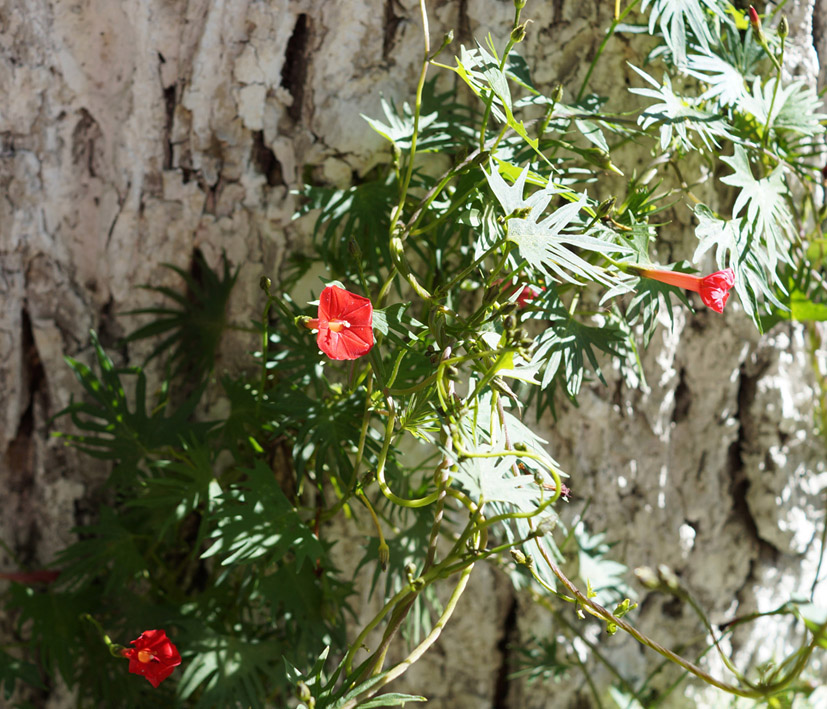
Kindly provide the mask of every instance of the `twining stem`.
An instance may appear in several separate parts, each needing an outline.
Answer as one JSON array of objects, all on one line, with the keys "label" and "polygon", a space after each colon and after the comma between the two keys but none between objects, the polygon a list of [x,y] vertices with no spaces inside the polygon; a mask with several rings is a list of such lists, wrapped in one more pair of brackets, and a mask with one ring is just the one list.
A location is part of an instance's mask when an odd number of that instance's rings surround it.
[{"label": "twining stem", "polygon": [[421,498],[407,499],[399,497],[390,490],[385,480],[385,467],[388,454],[394,439],[394,427],[396,419],[395,408],[388,397],[389,411],[385,429],[383,445],[377,461],[376,479],[382,492],[388,500],[397,505],[409,508],[416,508],[430,505],[439,498],[439,490]]},{"label": "twining stem", "polygon": [[453,592],[442,614],[428,635],[413,651],[407,658],[382,675],[381,679],[364,692],[359,694],[342,705],[341,709],[353,709],[366,699],[372,696],[382,688],[406,672],[436,641],[456,608],[459,599],[464,591],[473,568],[473,563],[463,571]]}]

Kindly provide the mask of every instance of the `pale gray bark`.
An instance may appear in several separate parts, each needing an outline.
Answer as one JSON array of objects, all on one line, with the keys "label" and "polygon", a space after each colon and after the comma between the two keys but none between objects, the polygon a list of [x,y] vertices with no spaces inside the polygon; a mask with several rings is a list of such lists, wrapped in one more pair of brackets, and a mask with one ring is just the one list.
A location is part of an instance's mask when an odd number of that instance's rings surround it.
[{"label": "pale gray bark", "polygon": [[[410,101],[422,51],[418,4],[412,0],[211,0],[116,2],[109,0],[1,0],[0,5],[0,179],[5,197],[0,204],[0,391],[5,405],[0,420],[0,535],[27,563],[45,563],[71,539],[69,529],[94,517],[93,493],[102,469],[50,439],[48,419],[80,391],[62,356],[89,357],[89,328],[110,348],[135,322],[117,313],[156,302],[138,284],[179,285],[162,261],[188,268],[196,248],[215,266],[223,249],[241,271],[231,306],[233,321],[245,322],[260,310],[259,275],[276,276],[285,253],[302,243],[308,223],[291,224],[296,189],[306,166],[331,184],[343,185],[387,156],[385,147],[358,114],[379,115],[379,95]],[[570,474],[578,502],[601,495],[587,516],[592,530],[609,529],[618,559],[629,565],[667,563],[677,571],[717,622],[778,603],[812,584],[824,514],[825,453],[813,431],[814,378],[803,327],[786,325],[760,338],[736,306],[722,318],[709,313],[679,315],[673,330],[662,329],[645,357],[648,389],[630,392],[614,376],[609,387],[586,387],[579,409],[563,409],[559,423],[547,422],[551,451]],[[516,598],[500,573],[486,569],[476,577],[439,646],[401,683],[447,708],[573,706],[583,687],[579,674],[558,685],[533,687],[508,679],[507,645],[540,630],[559,632],[523,597]],[[533,18],[523,50],[539,84],[579,81],[610,19],[613,3],[594,0],[529,1],[524,16]],[[429,2],[433,43],[450,27],[458,30],[457,42],[505,36],[513,13],[512,3],[487,0]],[[819,70],[814,47],[824,49],[824,1],[787,5],[797,39],[794,71],[813,79]],[[641,592],[640,625],[663,643],[700,632],[689,611]],[[627,39],[613,41],[591,88],[618,98],[626,91],[624,60],[636,58]],[[656,661],[627,638],[615,637],[602,650],[632,678],[644,677]],[[786,628],[761,626],[760,634],[737,636],[742,660],[785,641]],[[234,334],[224,346],[220,367],[237,367],[249,343]],[[140,361],[146,350],[136,346],[113,354],[125,361]],[[0,551],[0,570],[12,569],[12,560]],[[598,684],[611,679],[597,668]],[[675,218],[690,223],[686,210]]]}]

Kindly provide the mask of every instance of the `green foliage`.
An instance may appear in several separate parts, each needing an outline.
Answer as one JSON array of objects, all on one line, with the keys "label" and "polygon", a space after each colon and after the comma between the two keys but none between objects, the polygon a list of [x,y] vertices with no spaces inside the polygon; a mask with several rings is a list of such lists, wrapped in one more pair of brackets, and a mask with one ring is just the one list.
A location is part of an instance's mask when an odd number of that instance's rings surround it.
[{"label": "green foliage", "polygon": [[147,358],[147,362],[169,350],[168,366],[174,367],[174,375],[187,374],[198,382],[211,370],[223,331],[226,326],[226,311],[229,297],[238,275],[238,269],[232,273],[227,258],[223,254],[223,274],[219,275],[208,267],[202,254],[197,251],[194,258],[192,274],[172,264],[161,264],[178,274],[186,285],[186,293],[180,293],[167,287],[143,286],[148,290],[163,295],[179,306],[162,306],[132,310],[123,314],[154,316],[151,322],[133,332],[126,338],[127,342],[164,336]]},{"label": "green foliage", "polygon": [[[572,640],[578,637],[593,654],[606,636],[624,631],[658,652],[659,645],[638,631],[626,567],[616,561],[610,532],[590,534],[577,493],[579,470],[569,479],[530,420],[579,398],[586,384],[606,386],[612,370],[634,383],[645,382],[640,353],[660,326],[699,302],[678,287],[655,280],[648,269],[690,274],[705,258],[734,271],[736,300],[760,329],[785,319],[825,320],[825,243],[816,187],[821,178],[812,161],[824,132],[816,94],[800,81],[783,82],[784,41],[769,28],[757,39],[738,10],[718,0],[629,2],[614,20],[580,86],[541,87],[516,49],[527,28],[518,9],[505,47],[489,38],[443,65],[432,47],[424,68],[449,72],[476,99],[470,107],[436,78],[420,81],[413,103],[382,99],[382,119],[367,118],[368,127],[385,139],[391,156],[349,187],[305,184],[297,217],[314,217],[312,250],[296,256],[278,291],[263,278],[262,310],[253,322],[253,371],[213,374],[237,273],[224,258],[220,274],[196,254],[191,273],[170,265],[185,291],[147,284],[171,304],[131,311],[152,318],[125,340],[153,339],[147,364],[166,365],[157,396],[149,402],[145,367],[118,367],[91,333],[94,366],[67,357],[83,393],[54,418],[73,430],[58,434],[70,445],[113,466],[95,519],[74,530],[76,538],[58,557],[59,581],[43,592],[14,583],[5,603],[24,642],[20,661],[0,649],[0,681],[5,691],[59,674],[87,706],[286,707],[297,697],[305,709],[403,706],[426,698],[386,690],[388,685],[426,652],[451,620],[475,566],[491,562],[556,615],[555,632],[515,650],[518,678],[562,681],[583,670],[597,705],[605,704]],[[351,324],[322,315],[319,303],[297,303],[290,291],[310,267],[329,271],[337,286],[371,298],[375,344],[366,356],[347,362],[324,358],[306,325],[339,333]],[[165,628],[180,649],[184,663],[157,691],[139,677],[130,677],[104,633],[124,645],[148,628]],[[615,32],[628,33],[630,45],[650,48],[646,70],[632,66],[631,109],[588,91],[592,72]],[[715,686],[743,696],[787,701],[805,664],[789,661],[756,685],[739,673]],[[644,704],[658,692],[615,669],[611,700]],[[824,646],[823,612],[815,606],[789,607],[808,627],[801,656]],[[660,569],[651,586],[689,604],[712,627],[674,574]],[[689,247],[665,236],[675,213],[694,218],[696,243]],[[692,191],[707,179],[732,200],[705,206]],[[343,527],[362,549],[355,571],[337,546]],[[214,422],[202,420],[206,394],[226,400],[228,411]],[[642,175],[622,148],[630,142],[653,153]],[[364,585],[378,610],[352,607]],[[681,666],[708,683],[694,656]]]}]

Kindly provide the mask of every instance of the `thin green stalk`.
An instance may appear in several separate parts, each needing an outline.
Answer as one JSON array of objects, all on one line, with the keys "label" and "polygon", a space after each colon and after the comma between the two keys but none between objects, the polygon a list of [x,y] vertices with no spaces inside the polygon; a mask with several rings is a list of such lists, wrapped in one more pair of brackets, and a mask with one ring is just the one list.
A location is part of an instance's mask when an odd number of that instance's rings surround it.
[{"label": "thin green stalk", "polygon": [[698,666],[664,647],[641,632],[622,618],[616,617],[608,610],[595,602],[577,589],[553,560],[549,556],[545,548],[538,541],[537,546],[539,551],[553,573],[568,591],[573,596],[586,608],[596,616],[614,624],[636,639],[640,643],[646,646],[680,666],[707,683],[733,695],[749,698],[760,698],[768,695],[767,690],[744,689],[717,679]]},{"label": "thin green stalk", "polygon": [[[484,148],[488,122],[490,116],[495,95],[493,89],[491,89],[485,103],[485,109],[480,128],[479,145],[480,152]],[[514,30],[518,28],[522,7],[520,6],[515,6],[515,15],[511,31],[508,42],[502,56],[499,67],[501,72],[504,68],[509,54],[516,42],[514,35]]]},{"label": "thin green stalk", "polygon": [[426,79],[429,62],[430,49],[429,26],[425,0],[420,0],[420,12],[423,24],[423,31],[425,50],[419,80],[417,85],[414,112],[414,122],[410,152],[403,182],[400,188],[400,195],[398,204],[392,215],[389,232],[394,235],[396,226],[403,212],[412,175],[416,151],[424,85]]},{"label": "thin green stalk", "polygon": [[766,150],[769,133],[769,128],[776,99],[781,80],[781,72],[784,60],[785,42],[785,38],[781,39],[780,58],[776,61],[774,57],[766,46],[765,49],[773,60],[776,65],[777,71],[772,97],[764,127],[763,133],[761,137],[761,146]]}]

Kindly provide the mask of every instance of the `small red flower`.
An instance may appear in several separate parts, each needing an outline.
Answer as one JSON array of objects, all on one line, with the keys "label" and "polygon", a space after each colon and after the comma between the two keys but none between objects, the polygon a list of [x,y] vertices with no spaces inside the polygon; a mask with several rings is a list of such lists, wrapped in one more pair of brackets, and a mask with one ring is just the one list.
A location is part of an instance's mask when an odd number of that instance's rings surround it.
[{"label": "small red flower", "polygon": [[373,308],[370,299],[355,294],[334,285],[325,287],[320,296],[318,311],[318,317],[307,321],[305,326],[312,329],[318,329],[317,342],[320,350],[334,360],[354,360],[364,355],[373,347],[374,341],[372,323]]},{"label": "small red flower", "polygon": [[156,689],[164,679],[170,676],[176,666],[181,665],[181,657],[175,645],[168,639],[164,630],[148,630],[143,632],[139,638],[130,642],[136,647],[122,650],[122,655],[129,659],[129,672],[144,676]]},{"label": "small red flower", "polygon": [[[519,284],[510,291],[509,296],[511,296],[519,292],[515,302],[516,302],[519,308],[524,308],[541,293],[545,289],[541,287],[536,287],[528,284],[524,285]],[[505,282],[502,278],[494,282],[495,285],[499,285]]]},{"label": "small red flower", "polygon": [[718,313],[722,313],[729,296],[729,292],[734,284],[734,271],[730,268],[716,272],[705,277],[701,277],[678,272],[644,268],[638,270],[638,275],[699,293],[704,304]]}]

